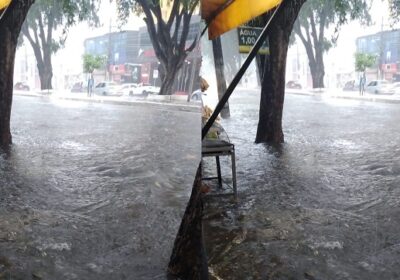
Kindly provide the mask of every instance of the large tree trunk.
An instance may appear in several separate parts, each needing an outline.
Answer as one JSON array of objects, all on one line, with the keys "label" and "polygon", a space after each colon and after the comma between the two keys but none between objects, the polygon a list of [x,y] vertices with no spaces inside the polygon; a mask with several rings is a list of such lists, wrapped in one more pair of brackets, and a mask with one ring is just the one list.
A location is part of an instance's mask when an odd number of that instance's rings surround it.
[{"label": "large tree trunk", "polygon": [[258,75],[257,74],[258,85],[261,86],[262,84],[263,77],[265,66],[265,62],[268,57],[267,55],[261,54],[257,54],[256,58],[256,62]]},{"label": "large tree trunk", "polygon": [[[227,89],[226,80],[224,70],[224,61],[221,41],[220,37],[218,37],[212,41],[213,52],[215,68],[217,84],[218,96],[219,100],[221,100]],[[224,118],[228,118],[230,117],[230,113],[229,104],[227,101],[224,107],[221,112],[221,117]]]},{"label": "large tree trunk", "polygon": [[173,251],[170,260],[168,269],[171,274],[182,279],[192,280],[196,279],[201,280],[208,280],[208,267],[206,254],[203,239],[202,217],[203,215],[203,194],[201,178],[201,165],[199,165],[193,186],[191,196],[180,226],[174,245]]},{"label": "large tree trunk", "polygon": [[176,78],[179,71],[181,69],[186,56],[184,57],[174,57],[169,60],[168,64],[164,66],[164,65],[160,64],[159,70],[160,69],[159,73],[161,81],[161,86],[159,94],[162,95],[172,95],[174,90],[175,78]]},{"label": "large tree trunk", "polygon": [[311,61],[309,62],[310,70],[312,76],[313,88],[324,88],[324,78],[325,74],[324,67],[324,63],[322,58],[322,54],[318,56],[317,55],[315,61]]},{"label": "large tree trunk", "polygon": [[289,40],[293,26],[301,7],[306,0],[293,0],[283,2],[278,13],[271,23],[269,35],[268,37],[270,50],[270,55],[269,59],[265,61],[262,84],[260,106],[259,121],[255,143],[267,143],[276,144],[284,142],[284,136],[282,128],[282,120],[284,101],[287,49],[288,51]]},{"label": "large tree trunk", "polygon": [[43,90],[52,89],[52,80],[53,74],[51,62],[41,65],[38,64],[38,69],[41,85],[41,89]]},{"label": "large tree trunk", "polygon": [[172,95],[173,91],[173,88],[175,80],[176,75],[178,72],[179,71],[175,68],[170,67],[172,68],[165,71],[166,72],[161,79],[161,86],[159,94],[162,95]]},{"label": "large tree trunk", "polygon": [[15,56],[16,48],[19,34],[27,13],[34,0],[13,0],[8,9],[0,20],[0,147],[6,147],[12,143],[12,138],[10,130],[10,122],[12,102],[13,86],[13,76]]},{"label": "large tree trunk", "polygon": [[5,28],[4,24],[0,24],[0,32],[1,36],[0,45],[0,146],[5,147],[10,144],[11,144],[12,140],[10,129],[10,119],[12,102],[13,82],[13,75],[14,63],[16,44],[12,39],[12,35],[10,31]]},{"label": "large tree trunk", "polygon": [[[31,45],[34,52],[37,63],[37,67],[41,84],[41,89],[44,90],[48,89],[52,89],[52,82],[53,72],[52,63],[51,56],[52,58],[51,46],[44,38],[40,42],[33,39],[30,34],[27,25],[25,25],[22,30],[23,34],[27,37]],[[51,34],[51,29],[48,34]]]}]

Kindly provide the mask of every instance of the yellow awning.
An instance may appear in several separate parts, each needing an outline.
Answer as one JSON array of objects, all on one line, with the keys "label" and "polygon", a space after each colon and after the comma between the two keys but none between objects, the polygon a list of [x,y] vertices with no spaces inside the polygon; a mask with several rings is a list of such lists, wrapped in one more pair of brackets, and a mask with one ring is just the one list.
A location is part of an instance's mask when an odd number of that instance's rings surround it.
[{"label": "yellow awning", "polygon": [[0,0],[0,10],[1,10],[7,7],[11,2],[11,0]]},{"label": "yellow awning", "polygon": [[213,39],[230,30],[249,21],[254,18],[272,9],[280,4],[283,0],[201,0],[201,11],[202,17],[209,25],[209,38]]}]

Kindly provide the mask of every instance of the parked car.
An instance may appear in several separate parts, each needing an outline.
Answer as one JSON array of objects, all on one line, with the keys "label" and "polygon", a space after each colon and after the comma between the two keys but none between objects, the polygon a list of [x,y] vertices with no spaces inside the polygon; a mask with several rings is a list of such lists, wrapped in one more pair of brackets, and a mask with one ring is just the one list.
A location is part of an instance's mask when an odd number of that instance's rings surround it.
[{"label": "parked car", "polygon": [[389,94],[400,95],[400,82],[396,82],[392,84],[391,85],[389,89]]},{"label": "parked car", "polygon": [[71,89],[71,92],[76,92],[80,93],[81,92],[85,92],[87,91],[87,87],[85,83],[85,82],[80,81],[82,82],[78,82],[74,83]]},{"label": "parked car", "polygon": [[357,82],[355,80],[351,80],[346,82],[343,88],[343,91],[355,91],[359,90],[359,83],[355,83]]},{"label": "parked car", "polygon": [[286,88],[293,89],[302,89],[302,88],[301,84],[295,81],[288,81],[286,84]]},{"label": "parked car", "polygon": [[203,100],[203,96],[205,96],[208,94],[205,92],[203,92],[199,89],[195,91],[191,94],[190,100],[193,101],[201,101]]},{"label": "parked car", "polygon": [[125,96],[129,96],[138,95],[142,93],[137,90],[139,86],[135,83],[125,83],[127,84],[123,84],[118,88],[117,93],[119,95]]},{"label": "parked car", "polygon": [[365,91],[369,93],[380,94],[389,94],[390,90],[390,85],[388,81],[384,80],[373,80],[368,83],[365,88]]},{"label": "parked car", "polygon": [[30,87],[25,83],[21,82],[17,82],[14,86],[15,91],[16,90],[29,91],[30,89]]},{"label": "parked car", "polygon": [[138,88],[138,92],[141,92],[143,94],[159,94],[160,90],[160,87],[157,87],[146,84],[142,84],[141,86],[140,84]]},{"label": "parked car", "polygon": [[215,108],[219,101],[218,96],[216,92],[208,91],[204,91],[203,93],[200,89],[196,89],[191,95],[191,99],[189,99],[193,102],[201,102],[202,107],[203,106],[207,106],[211,108]]},{"label": "parked car", "polygon": [[98,95],[105,95],[103,96],[112,95],[118,95],[117,91],[118,89],[118,84],[117,84],[114,82],[105,81],[103,82],[98,83],[94,89],[94,93]]}]

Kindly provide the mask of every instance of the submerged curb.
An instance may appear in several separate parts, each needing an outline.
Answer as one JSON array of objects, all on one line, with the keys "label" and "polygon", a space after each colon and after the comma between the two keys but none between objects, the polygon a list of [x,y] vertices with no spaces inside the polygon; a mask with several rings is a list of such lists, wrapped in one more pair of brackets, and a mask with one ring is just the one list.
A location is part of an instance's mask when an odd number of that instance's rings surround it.
[{"label": "submerged curb", "polygon": [[330,94],[329,92],[321,91],[310,92],[306,91],[290,91],[286,90],[286,93],[291,94],[297,95],[312,96],[317,96],[322,97],[339,99],[352,100],[362,101],[373,102],[377,102],[395,104],[400,104],[400,98],[390,98],[390,94],[389,96],[379,96],[369,95],[359,96],[355,96],[340,94]]},{"label": "submerged curb", "polygon": [[112,98],[90,97],[83,97],[65,96],[54,94],[44,94],[29,92],[18,92],[14,91],[14,95],[19,96],[37,97],[44,98],[63,100],[72,101],[81,101],[90,103],[109,104],[115,105],[136,106],[140,104],[166,106],[175,108],[179,110],[183,110],[191,112],[200,112],[201,103],[195,102],[190,103],[185,100],[188,99],[184,96],[158,96],[160,95],[149,96],[145,99],[127,100],[120,100]]}]

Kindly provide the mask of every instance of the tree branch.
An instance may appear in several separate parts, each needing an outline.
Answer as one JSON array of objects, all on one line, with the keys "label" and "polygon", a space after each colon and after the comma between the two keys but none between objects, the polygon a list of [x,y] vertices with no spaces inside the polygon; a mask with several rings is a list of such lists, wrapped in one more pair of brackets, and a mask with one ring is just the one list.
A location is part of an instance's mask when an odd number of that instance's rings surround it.
[{"label": "tree branch", "polygon": [[40,51],[41,48],[39,43],[37,34],[35,28],[34,31],[35,40],[31,35],[27,24],[24,24],[21,30],[22,32],[26,37],[30,43],[34,51],[35,55],[37,59],[37,64],[39,65],[43,65],[43,60],[42,55]]},{"label": "tree branch", "polygon": [[172,38],[173,42],[177,42],[178,41],[178,37],[179,31],[180,26],[183,15],[183,8],[182,10],[177,16],[175,22],[175,27],[174,32]]},{"label": "tree branch", "polygon": [[314,11],[311,11],[310,18],[311,31],[311,35],[313,39],[315,49],[316,48],[318,48],[320,44],[319,44],[321,39],[324,39],[322,38],[318,38],[317,34],[315,18],[314,17]]},{"label": "tree branch", "polygon": [[178,0],[174,0],[172,9],[170,15],[170,16],[167,23],[168,29],[171,30],[172,25],[175,19],[179,13],[180,1]]},{"label": "tree branch", "polygon": [[138,2],[141,6],[146,17],[144,19],[145,22],[148,30],[151,41],[152,41],[154,50],[159,60],[163,62],[167,62],[167,56],[163,52],[159,42],[157,38],[157,31],[155,27],[155,23],[150,9],[146,0],[137,0]]},{"label": "tree branch", "polygon": [[39,26],[39,34],[41,41],[42,49],[43,53],[43,57],[45,57],[45,52],[47,52],[48,47],[48,43],[46,39],[46,37],[44,31],[44,26],[42,18],[42,17],[41,13],[38,18]]},{"label": "tree branch", "polygon": [[306,30],[307,40],[304,36],[304,35],[301,30],[300,22],[298,21],[296,21],[294,25],[294,28],[296,33],[300,38],[306,50],[308,57],[310,61],[311,62],[315,63],[315,59],[312,45],[308,30]]}]

